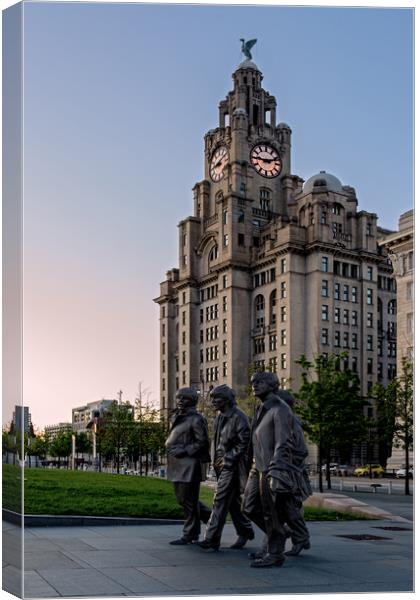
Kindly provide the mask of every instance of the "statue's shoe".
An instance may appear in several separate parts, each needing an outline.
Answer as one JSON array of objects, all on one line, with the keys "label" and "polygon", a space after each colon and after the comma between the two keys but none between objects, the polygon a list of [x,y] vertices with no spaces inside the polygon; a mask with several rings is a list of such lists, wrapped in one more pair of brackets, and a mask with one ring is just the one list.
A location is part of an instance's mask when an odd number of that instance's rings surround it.
[{"label": "statue's shoe", "polygon": [[286,552],[285,553],[286,556],[298,556],[302,550],[309,550],[311,546],[309,541],[305,542],[299,543],[293,545],[290,551]]},{"label": "statue's shoe", "polygon": [[174,540],[169,542],[170,545],[184,545],[191,544],[197,541],[199,539],[197,538],[192,538],[182,537],[178,539],[176,539]]},{"label": "statue's shoe", "polygon": [[246,545],[247,541],[253,540],[255,536],[254,532],[250,532],[249,536],[245,536],[239,535],[236,540],[230,547],[232,549],[241,549]]},{"label": "statue's shoe", "polygon": [[202,549],[207,550],[212,549],[216,551],[218,551],[220,547],[220,542],[216,542],[209,540],[204,540],[196,544]]},{"label": "statue's shoe", "polygon": [[285,558],[283,557],[279,558],[271,556],[267,554],[261,558],[256,559],[250,563],[250,567],[255,568],[283,567],[282,566],[284,562]]},{"label": "statue's shoe", "polygon": [[266,551],[264,550],[260,550],[256,552],[250,552],[247,557],[253,560],[262,558],[266,555]]}]

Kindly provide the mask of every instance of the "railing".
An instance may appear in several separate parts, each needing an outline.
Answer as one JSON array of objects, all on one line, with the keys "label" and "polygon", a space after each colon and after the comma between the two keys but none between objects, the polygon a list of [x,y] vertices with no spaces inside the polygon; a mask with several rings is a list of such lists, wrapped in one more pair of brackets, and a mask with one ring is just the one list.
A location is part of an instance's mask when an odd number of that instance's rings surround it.
[{"label": "railing", "polygon": [[346,242],[350,242],[352,241],[352,237],[351,234],[348,234],[346,233],[333,230],[333,239]]},{"label": "railing", "polygon": [[204,227],[206,228],[218,222],[218,215],[216,212],[214,215],[208,218],[204,221]]},{"label": "railing", "polygon": [[275,217],[279,216],[279,214],[273,211],[260,208],[253,207],[252,210],[252,215],[262,217],[267,219],[270,220]]}]

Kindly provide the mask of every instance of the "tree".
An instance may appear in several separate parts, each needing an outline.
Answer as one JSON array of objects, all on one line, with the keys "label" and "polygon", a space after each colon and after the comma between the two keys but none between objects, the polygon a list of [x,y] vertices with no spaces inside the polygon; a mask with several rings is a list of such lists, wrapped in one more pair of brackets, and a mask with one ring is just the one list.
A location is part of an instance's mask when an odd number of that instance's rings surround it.
[{"label": "tree", "polygon": [[76,434],[76,452],[77,454],[82,453],[90,453],[92,449],[92,443],[89,437],[86,432],[81,431]]},{"label": "tree", "polygon": [[50,443],[49,453],[53,456],[59,458],[66,458],[68,459],[71,454],[72,450],[72,433],[69,431],[60,431]]},{"label": "tree", "polygon": [[48,442],[44,435],[40,434],[31,439],[30,451],[31,455],[35,456],[41,459],[46,457],[48,450]]},{"label": "tree", "polygon": [[133,408],[129,402],[120,404],[116,401],[113,401],[108,410],[102,416],[100,430],[101,428],[100,443],[101,452],[107,459],[112,458],[116,464],[118,474],[120,471],[121,459],[125,452],[128,437],[132,428],[134,419],[133,414]]},{"label": "tree", "polygon": [[375,400],[376,410],[376,416],[371,425],[371,431],[373,432],[374,440],[378,445],[379,455],[379,463],[385,468],[389,457],[391,456],[396,427],[396,407],[395,386],[388,389],[378,383],[372,388],[372,396]]},{"label": "tree", "polygon": [[393,395],[395,399],[395,411],[396,421],[394,439],[394,445],[399,448],[403,448],[405,455],[405,494],[410,496],[409,485],[409,451],[413,449],[413,363],[406,358],[402,358],[402,371],[401,375],[393,380],[388,386],[389,394]]},{"label": "tree", "polygon": [[326,459],[326,471],[328,488],[331,489],[330,473],[329,469],[332,449],[338,450],[341,456],[348,456],[353,445],[364,438],[366,433],[367,421],[363,414],[363,408],[367,402],[360,396],[360,387],[359,380],[356,374],[347,368],[341,369],[341,361],[347,358],[347,354],[343,353],[337,355],[333,354],[327,357],[320,355],[315,357],[313,363],[309,362],[303,355],[297,362],[302,368],[302,382],[299,391],[295,393],[297,400],[296,411],[301,418],[303,427],[311,441],[317,445],[318,453],[319,481],[319,490],[323,492],[322,471],[322,462]]}]

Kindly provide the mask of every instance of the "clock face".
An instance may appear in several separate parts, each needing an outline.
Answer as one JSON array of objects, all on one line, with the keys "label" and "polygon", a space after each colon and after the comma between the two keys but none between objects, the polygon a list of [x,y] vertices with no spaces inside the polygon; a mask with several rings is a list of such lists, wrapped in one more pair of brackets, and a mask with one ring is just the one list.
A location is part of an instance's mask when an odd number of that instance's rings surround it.
[{"label": "clock face", "polygon": [[226,146],[221,146],[213,153],[210,164],[210,174],[211,178],[214,182],[218,182],[222,179],[224,174],[224,170],[228,162],[228,151]]},{"label": "clock face", "polygon": [[277,151],[272,146],[264,144],[258,144],[251,150],[250,157],[251,164],[257,172],[264,177],[271,178],[278,176],[281,172],[282,166],[281,160]]}]

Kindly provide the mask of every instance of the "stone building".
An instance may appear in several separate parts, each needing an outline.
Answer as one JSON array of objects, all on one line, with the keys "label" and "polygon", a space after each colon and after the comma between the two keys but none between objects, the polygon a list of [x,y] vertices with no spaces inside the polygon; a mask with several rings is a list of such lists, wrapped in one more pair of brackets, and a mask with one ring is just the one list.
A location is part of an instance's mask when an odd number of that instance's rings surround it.
[{"label": "stone building", "polygon": [[219,124],[204,136],[204,179],[193,187],[194,214],[179,222],[179,266],[168,271],[155,301],[160,305],[160,339],[161,407],[165,412],[173,408],[176,388],[190,384],[206,394],[211,386],[226,383],[243,395],[247,387],[250,367],[266,367],[276,371],[284,387],[298,388],[301,368],[294,362],[303,354],[310,358],[317,354],[347,351],[349,364],[360,376],[363,393],[368,396],[370,388],[378,378],[385,382],[395,374],[396,338],[395,280],[385,250],[378,247],[377,239],[390,232],[379,228],[376,214],[359,210],[355,188],[342,184],[337,177],[322,171],[305,181],[292,171],[291,128],[285,123],[277,124],[276,99],[262,88],[263,74],[251,60],[244,60],[233,73],[233,89],[219,105]]},{"label": "stone building", "polygon": [[54,439],[61,433],[72,432],[72,423],[66,422],[61,422],[57,424],[49,425],[45,426],[44,431],[46,437],[50,440]]},{"label": "stone building", "polygon": [[73,431],[78,433],[83,431],[84,432],[88,431],[87,425],[93,419],[95,410],[102,413],[108,409],[113,404],[114,400],[103,399],[98,401],[88,403],[85,405],[72,409],[72,427]]},{"label": "stone building", "polygon": [[397,286],[397,373],[401,374],[401,362],[403,358],[413,359],[414,333],[414,219],[413,209],[400,216],[398,231],[381,239],[378,245],[385,247],[393,265]]}]

